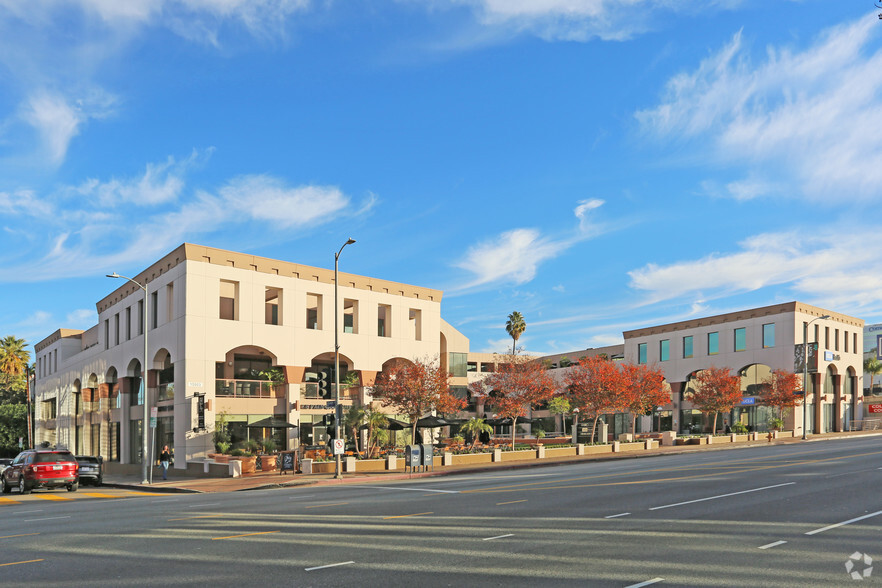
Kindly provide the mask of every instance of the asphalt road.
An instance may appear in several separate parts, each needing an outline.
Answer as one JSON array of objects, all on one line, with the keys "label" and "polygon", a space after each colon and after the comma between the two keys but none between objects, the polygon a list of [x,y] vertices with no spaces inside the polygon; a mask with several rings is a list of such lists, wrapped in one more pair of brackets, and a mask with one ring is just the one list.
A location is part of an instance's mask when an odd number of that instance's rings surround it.
[{"label": "asphalt road", "polygon": [[0,584],[7,586],[137,586],[156,585],[243,586],[706,586],[882,586],[882,564],[866,575],[868,558],[882,562],[882,436],[854,439],[738,449],[399,481],[395,483],[309,487],[220,494],[142,495],[122,492],[70,500],[46,500],[50,494],[67,499],[68,492],[36,492],[22,502],[0,506]]}]

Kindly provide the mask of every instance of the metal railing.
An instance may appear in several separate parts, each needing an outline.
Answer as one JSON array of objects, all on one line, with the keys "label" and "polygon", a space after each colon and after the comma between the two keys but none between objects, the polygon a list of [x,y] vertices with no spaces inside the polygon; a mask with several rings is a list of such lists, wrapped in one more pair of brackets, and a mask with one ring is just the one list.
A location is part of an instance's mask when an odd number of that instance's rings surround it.
[{"label": "metal railing", "polygon": [[217,379],[215,393],[216,397],[251,398],[273,398],[284,397],[284,384],[278,384],[270,381],[262,380],[222,379]]}]

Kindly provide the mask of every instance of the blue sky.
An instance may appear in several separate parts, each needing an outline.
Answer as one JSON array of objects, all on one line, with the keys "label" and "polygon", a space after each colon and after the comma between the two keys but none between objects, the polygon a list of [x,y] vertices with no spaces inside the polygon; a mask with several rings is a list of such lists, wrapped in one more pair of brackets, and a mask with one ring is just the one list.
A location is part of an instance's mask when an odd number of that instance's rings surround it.
[{"label": "blue sky", "polygon": [[37,342],[58,328],[88,328],[96,323],[95,303],[115,287],[105,273],[135,274],[184,241],[330,268],[334,253],[350,235],[358,241],[341,256],[340,270],[445,290],[442,315],[471,339],[473,351],[503,351],[510,342],[503,328],[507,314],[518,309],[528,322],[521,342],[530,353],[558,353],[621,342],[623,330],[797,299],[875,322],[882,320],[882,212],[882,26],[872,2],[860,0],[152,0],[0,0],[0,332]]}]

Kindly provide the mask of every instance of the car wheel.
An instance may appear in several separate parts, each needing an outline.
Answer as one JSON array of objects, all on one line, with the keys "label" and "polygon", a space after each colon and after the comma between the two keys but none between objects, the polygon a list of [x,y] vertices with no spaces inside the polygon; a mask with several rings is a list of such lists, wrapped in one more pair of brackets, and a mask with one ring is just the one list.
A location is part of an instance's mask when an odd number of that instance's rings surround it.
[{"label": "car wheel", "polygon": [[78,489],[78,483],[72,483],[74,484],[69,484],[67,487],[67,491],[70,492],[76,492]]},{"label": "car wheel", "polygon": [[99,477],[95,482],[95,486],[101,486],[103,483],[103,477]]},{"label": "car wheel", "polygon": [[6,494],[10,493],[11,489],[6,480],[5,478],[6,477],[2,478],[2,494]]},{"label": "car wheel", "polygon": [[23,495],[30,494],[31,490],[27,485],[23,477],[19,479],[19,493]]}]

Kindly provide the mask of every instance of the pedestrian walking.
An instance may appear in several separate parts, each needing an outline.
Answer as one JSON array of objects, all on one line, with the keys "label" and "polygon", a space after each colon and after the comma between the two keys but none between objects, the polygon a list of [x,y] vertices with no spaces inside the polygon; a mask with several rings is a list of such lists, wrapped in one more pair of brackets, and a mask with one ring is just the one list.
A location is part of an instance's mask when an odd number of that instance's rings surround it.
[{"label": "pedestrian walking", "polygon": [[167,445],[165,445],[161,453],[160,458],[160,462],[162,469],[162,479],[167,481],[167,473],[169,465],[171,458],[171,454],[169,453],[169,449]]}]

